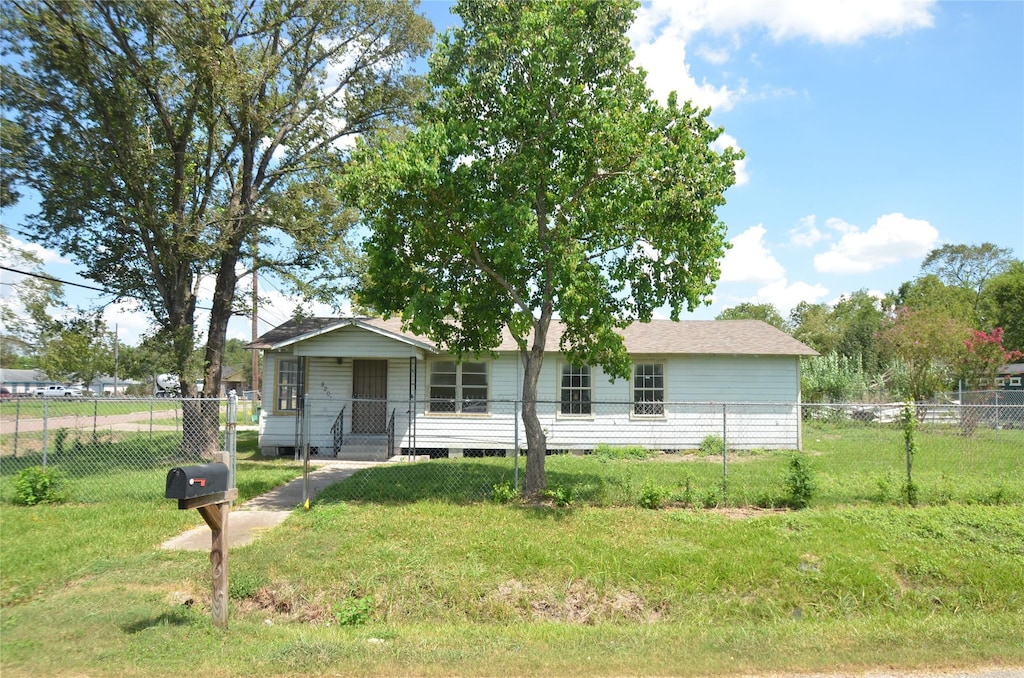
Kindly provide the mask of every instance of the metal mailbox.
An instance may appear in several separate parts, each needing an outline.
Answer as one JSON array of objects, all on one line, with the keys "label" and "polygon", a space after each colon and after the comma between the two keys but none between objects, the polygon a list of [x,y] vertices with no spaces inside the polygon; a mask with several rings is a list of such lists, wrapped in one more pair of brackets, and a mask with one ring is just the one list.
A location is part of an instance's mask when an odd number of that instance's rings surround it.
[{"label": "metal mailbox", "polygon": [[229,468],[223,463],[215,462],[207,464],[174,468],[167,473],[166,483],[165,498],[174,499],[186,499],[227,492],[229,479]]}]

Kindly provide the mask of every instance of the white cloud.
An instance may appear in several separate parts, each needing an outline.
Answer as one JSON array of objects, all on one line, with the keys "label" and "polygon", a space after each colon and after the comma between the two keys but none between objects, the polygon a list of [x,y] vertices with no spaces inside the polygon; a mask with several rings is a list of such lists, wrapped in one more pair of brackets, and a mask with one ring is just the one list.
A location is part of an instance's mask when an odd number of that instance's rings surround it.
[{"label": "white cloud", "polygon": [[703,30],[718,34],[727,34],[750,28],[764,28],[776,40],[803,38],[827,44],[849,44],[872,35],[897,35],[907,31],[934,26],[932,11],[934,0],[870,0],[859,2],[844,0],[774,0],[755,2],[748,0],[696,0],[685,2],[674,0],[652,0],[639,10],[632,35],[634,40],[650,41],[654,35],[670,30],[686,37]]},{"label": "white cloud", "polygon": [[728,62],[731,57],[731,52],[729,48],[725,47],[712,47],[706,44],[702,44],[697,46],[695,51],[696,55],[708,62],[717,65],[722,65]]},{"label": "white cloud", "polygon": [[800,281],[789,284],[786,279],[782,278],[758,289],[756,296],[751,300],[757,303],[772,303],[782,316],[787,316],[794,307],[802,301],[815,303],[828,294],[828,289],[819,284],[811,284]]},{"label": "white cloud", "polygon": [[4,261],[5,265],[13,263],[17,257],[11,257],[11,253],[17,250],[23,251],[37,258],[44,265],[54,264],[69,265],[73,263],[64,257],[58,252],[47,249],[36,243],[25,242],[10,236],[10,249],[0,253],[0,261]]},{"label": "white cloud", "polygon": [[750,228],[730,240],[732,248],[726,252],[721,265],[721,282],[771,282],[784,278],[785,272],[782,266],[774,257],[764,243],[765,229],[761,224]]},{"label": "white cloud", "polygon": [[809,215],[800,219],[796,228],[789,230],[791,244],[798,247],[811,247],[826,237],[816,226],[816,215]]},{"label": "white cloud", "polygon": [[112,330],[116,328],[119,342],[123,344],[137,345],[142,335],[149,331],[153,324],[150,316],[136,300],[126,300],[107,305],[103,310],[103,318],[108,328]]},{"label": "white cloud", "polygon": [[650,43],[633,45],[636,54],[635,63],[647,71],[647,84],[659,100],[665,101],[671,91],[677,91],[680,101],[691,100],[700,108],[710,107],[714,110],[729,110],[746,94],[745,87],[741,86],[737,89],[733,89],[726,85],[715,86],[705,81],[698,83],[691,74],[689,66],[686,62],[686,40],[670,35],[663,35]]},{"label": "white cloud", "polygon": [[[851,44],[873,35],[897,35],[907,31],[931,27],[934,22],[931,10],[935,0],[871,0],[860,2],[841,0],[765,0],[758,2],[747,0],[651,0],[640,8],[629,34],[636,56],[636,63],[648,71],[648,85],[662,101],[670,91],[678,91],[682,99],[691,99],[700,106],[728,110],[747,94],[745,84],[733,87],[696,81],[686,61],[686,48],[699,32],[732,37],[734,50],[740,47],[740,33],[746,30],[766,30],[776,41],[803,39],[826,44]],[[698,46],[694,51],[712,64],[724,64],[731,56],[727,49]]]},{"label": "white cloud", "polygon": [[867,231],[861,232],[857,227],[836,219],[830,219],[825,224],[844,235],[828,251],[814,256],[814,267],[817,272],[843,274],[868,272],[880,269],[907,259],[922,257],[933,249],[938,240],[938,232],[928,221],[910,218],[900,213],[892,213],[880,217]]}]

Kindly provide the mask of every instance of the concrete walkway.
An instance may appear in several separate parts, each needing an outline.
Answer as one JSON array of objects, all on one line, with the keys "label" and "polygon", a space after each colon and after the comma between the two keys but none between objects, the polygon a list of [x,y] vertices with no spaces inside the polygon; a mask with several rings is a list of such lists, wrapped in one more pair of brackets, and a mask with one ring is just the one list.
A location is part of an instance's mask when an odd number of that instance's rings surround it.
[{"label": "concrete walkway", "polygon": [[[301,476],[262,495],[253,498],[235,507],[230,511],[228,522],[228,548],[245,545],[254,541],[263,532],[280,524],[296,509],[301,509],[303,502],[303,479]],[[326,487],[342,481],[361,469],[377,465],[381,462],[365,462],[330,460],[319,460],[312,462],[308,480],[308,496],[311,501]],[[211,547],[211,530],[205,523],[161,544],[161,548],[171,550],[209,551]]]}]

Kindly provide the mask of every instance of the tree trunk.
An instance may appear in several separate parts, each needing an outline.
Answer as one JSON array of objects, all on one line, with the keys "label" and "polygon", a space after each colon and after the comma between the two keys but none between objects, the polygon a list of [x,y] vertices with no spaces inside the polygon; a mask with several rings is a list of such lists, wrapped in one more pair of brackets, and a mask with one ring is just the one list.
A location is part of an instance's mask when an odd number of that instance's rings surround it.
[{"label": "tree trunk", "polygon": [[191,458],[207,458],[220,449],[219,424],[220,405],[219,390],[223,369],[223,358],[226,341],[227,326],[231,316],[237,276],[234,269],[237,258],[230,249],[221,258],[221,263],[215,285],[204,363],[204,387],[197,400],[187,400],[183,402],[183,452]]},{"label": "tree trunk", "polygon": [[534,343],[530,349],[519,351],[524,368],[522,395],[523,400],[522,415],[527,441],[527,460],[524,484],[524,496],[533,496],[546,489],[545,459],[547,450],[545,433],[540,423],[537,411],[537,396],[538,384],[544,357],[546,338],[551,318],[551,307],[546,305],[540,316],[535,322]]}]

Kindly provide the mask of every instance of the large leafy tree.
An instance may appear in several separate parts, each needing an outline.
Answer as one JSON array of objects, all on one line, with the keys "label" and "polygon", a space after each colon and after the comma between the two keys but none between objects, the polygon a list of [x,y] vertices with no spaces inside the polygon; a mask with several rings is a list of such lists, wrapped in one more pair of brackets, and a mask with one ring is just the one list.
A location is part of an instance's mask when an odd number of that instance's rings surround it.
[{"label": "large leafy tree", "polygon": [[735,306],[725,309],[716,316],[716,320],[727,320],[750,319],[763,321],[781,330],[789,332],[790,328],[786,319],[782,317],[774,305],[769,303],[762,303],[744,302]]},{"label": "large leafy tree", "polygon": [[1017,260],[1011,263],[1006,271],[990,279],[985,288],[986,306],[986,314],[989,329],[1003,328],[1003,342],[1006,349],[1024,351],[1024,261]]},{"label": "large leafy tree", "polygon": [[959,244],[948,244],[931,251],[922,262],[921,269],[923,274],[933,274],[943,283],[948,286],[961,288],[968,293],[974,316],[969,322],[979,321],[982,294],[986,284],[992,277],[1006,270],[1014,260],[1010,249],[986,242],[979,245]]},{"label": "large leafy tree", "polygon": [[4,284],[0,291],[0,367],[11,368],[39,367],[38,352],[56,326],[52,316],[57,309],[63,306],[63,289],[59,282],[44,276],[42,269],[42,261],[28,249],[18,246],[10,236],[6,228],[0,225],[0,264],[6,269],[3,273]]},{"label": "large leafy tree", "polygon": [[876,373],[884,365],[885,359],[876,340],[876,335],[882,324],[885,316],[881,301],[864,289],[841,296],[834,305],[800,302],[789,315],[793,336],[813,347],[823,355],[835,353],[846,361],[856,363],[858,370],[869,374]]},{"label": "large leafy tree", "polygon": [[823,355],[829,354],[834,352],[839,341],[839,334],[832,322],[832,307],[825,303],[812,303],[805,301],[800,301],[792,310],[789,317],[789,323],[794,337],[813,348]]},{"label": "large leafy tree", "polygon": [[113,334],[108,331],[99,314],[82,314],[65,320],[54,321],[43,344],[39,348],[39,365],[48,377],[53,380],[91,384],[98,375],[113,373]]},{"label": "large leafy tree", "polygon": [[[412,0],[285,0],[270,2],[164,0],[10,0],[3,4],[4,101],[33,145],[26,182],[41,194],[41,212],[32,224],[39,241],[77,259],[88,276],[121,298],[137,299],[152,316],[172,351],[185,395],[196,395],[195,379],[202,375],[212,395],[220,382],[228,319],[237,311],[236,286],[258,251],[257,267],[280,273],[304,293],[334,300],[350,254],[345,239],[351,215],[330,187],[345,158],[340,143],[402,117],[420,93],[419,81],[404,70],[407,59],[425,53],[432,28],[414,11]],[[193,364],[199,285],[212,284],[213,292],[203,361]],[[204,414],[203,431],[215,430],[215,419]]]},{"label": "large leafy tree", "polygon": [[956,367],[961,361],[972,332],[969,325],[944,313],[931,310],[916,311],[900,306],[883,324],[878,333],[878,342],[894,357],[889,367],[892,388],[899,396],[917,401],[929,399],[938,392],[952,387],[956,380]]},{"label": "large leafy tree", "polygon": [[841,296],[832,309],[832,322],[837,329],[838,339],[835,349],[839,354],[860,362],[862,370],[869,373],[877,372],[885,360],[876,341],[876,336],[883,324],[885,317],[880,300],[864,289]]},{"label": "large leafy tree", "polygon": [[936,274],[925,274],[902,284],[895,294],[890,294],[890,301],[895,309],[903,305],[912,310],[941,312],[972,325],[976,323],[975,303],[976,299],[972,291],[961,286],[944,283]]},{"label": "large leafy tree", "polygon": [[[718,277],[726,229],[715,214],[734,178],[734,153],[710,148],[721,132],[707,123],[708,113],[672,97],[662,106],[646,87],[644,73],[632,65],[633,54],[626,36],[637,4],[628,0],[596,0],[542,3],[465,0],[454,7],[463,24],[442,36],[431,61],[429,79],[434,92],[414,133],[386,137],[362,150],[360,167],[349,175],[348,189],[361,194],[364,217],[372,229],[366,245],[368,271],[359,297],[362,304],[387,314],[401,314],[406,326],[429,336],[457,354],[484,352],[498,345],[504,327],[516,339],[523,368],[522,415],[528,448],[524,491],[531,494],[544,489],[546,439],[537,414],[537,383],[546,350],[558,348],[577,364],[599,365],[616,377],[629,378],[630,363],[617,329],[634,319],[649,320],[654,310],[667,303],[673,317],[706,301]],[[556,315],[566,325],[559,347],[549,345],[548,330]]]}]

